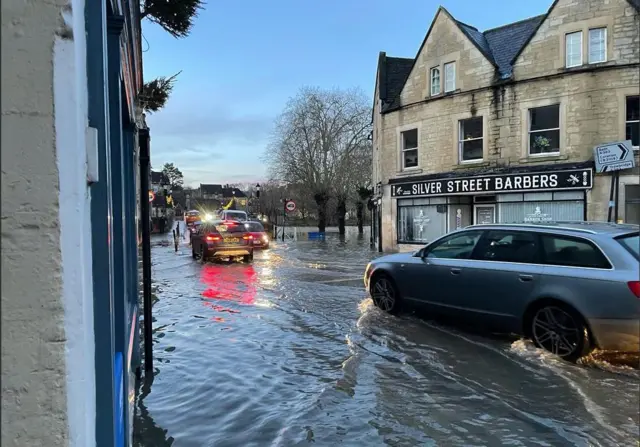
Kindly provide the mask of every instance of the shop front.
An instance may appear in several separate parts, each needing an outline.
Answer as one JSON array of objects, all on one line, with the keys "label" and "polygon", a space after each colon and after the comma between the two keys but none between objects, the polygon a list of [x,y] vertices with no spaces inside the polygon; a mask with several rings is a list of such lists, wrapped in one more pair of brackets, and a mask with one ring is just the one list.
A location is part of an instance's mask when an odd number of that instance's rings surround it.
[{"label": "shop front", "polygon": [[460,177],[450,174],[409,179],[395,179],[390,181],[391,197],[396,203],[396,235],[398,244],[425,244],[451,231],[473,224],[510,223],[539,223],[563,221],[584,221],[587,215],[587,191],[593,187],[593,171],[589,163],[567,167],[555,165],[526,170],[519,168],[517,172],[494,173]]}]

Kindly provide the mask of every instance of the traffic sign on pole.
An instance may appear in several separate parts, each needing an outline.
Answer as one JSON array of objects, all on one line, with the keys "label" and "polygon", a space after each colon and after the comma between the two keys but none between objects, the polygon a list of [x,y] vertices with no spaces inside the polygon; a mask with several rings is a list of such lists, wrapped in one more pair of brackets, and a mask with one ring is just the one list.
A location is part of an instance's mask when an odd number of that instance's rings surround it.
[{"label": "traffic sign on pole", "polygon": [[623,141],[605,144],[594,147],[594,155],[596,170],[597,173],[617,171],[635,167],[634,150],[633,152],[631,141],[627,140],[628,141]]},{"label": "traffic sign on pole", "polygon": [[294,201],[292,200],[288,200],[285,205],[285,209],[289,212],[291,212],[295,211],[296,207],[296,205]]}]

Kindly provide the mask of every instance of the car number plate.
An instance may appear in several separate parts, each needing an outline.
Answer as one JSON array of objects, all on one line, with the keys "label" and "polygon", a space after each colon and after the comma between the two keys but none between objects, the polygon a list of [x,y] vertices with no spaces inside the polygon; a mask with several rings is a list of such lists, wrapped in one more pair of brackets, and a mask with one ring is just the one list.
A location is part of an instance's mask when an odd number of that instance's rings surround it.
[{"label": "car number plate", "polygon": [[239,242],[239,238],[231,237],[229,238],[224,238],[224,241],[230,243],[237,243]]}]

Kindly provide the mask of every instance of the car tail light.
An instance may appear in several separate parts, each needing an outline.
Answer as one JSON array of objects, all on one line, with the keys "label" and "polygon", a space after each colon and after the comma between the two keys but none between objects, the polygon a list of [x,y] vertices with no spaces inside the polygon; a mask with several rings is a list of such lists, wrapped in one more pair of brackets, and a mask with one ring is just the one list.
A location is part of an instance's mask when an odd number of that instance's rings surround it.
[{"label": "car tail light", "polygon": [[245,240],[253,240],[253,235],[249,235],[251,234],[247,235],[244,235],[243,238]]},{"label": "car tail light", "polygon": [[220,241],[221,239],[221,237],[216,235],[208,235],[206,238],[207,241]]},{"label": "car tail light", "polygon": [[632,293],[638,298],[640,298],[640,281],[630,281],[629,283],[628,281],[628,286]]}]

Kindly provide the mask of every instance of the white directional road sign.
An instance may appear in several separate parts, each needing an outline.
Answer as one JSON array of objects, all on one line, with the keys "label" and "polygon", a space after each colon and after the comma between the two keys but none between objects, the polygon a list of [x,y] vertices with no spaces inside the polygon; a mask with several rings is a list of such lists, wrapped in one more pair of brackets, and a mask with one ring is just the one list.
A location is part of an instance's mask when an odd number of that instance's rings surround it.
[{"label": "white directional road sign", "polygon": [[596,172],[609,172],[632,168],[635,166],[634,154],[630,140],[611,143],[598,146],[594,148],[594,156],[596,168]]},{"label": "white directional road sign", "polygon": [[285,207],[287,211],[292,212],[296,209],[296,205],[294,201],[292,200],[290,200],[286,202]]}]

